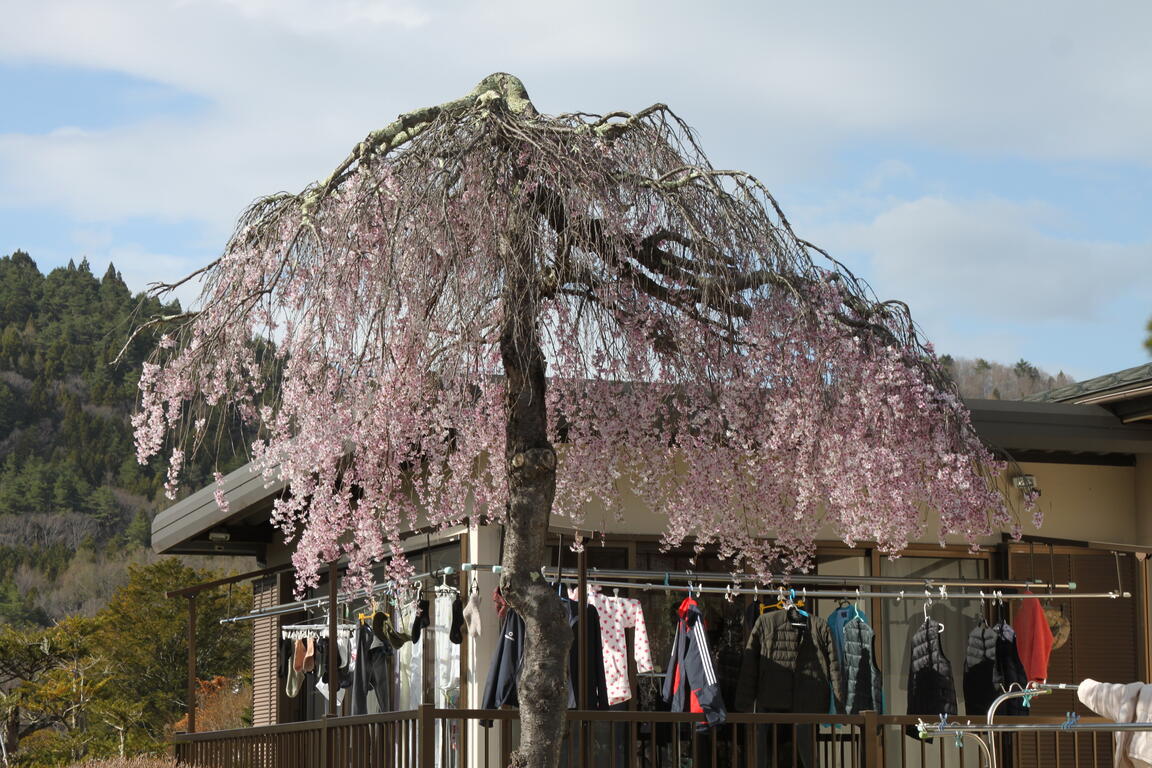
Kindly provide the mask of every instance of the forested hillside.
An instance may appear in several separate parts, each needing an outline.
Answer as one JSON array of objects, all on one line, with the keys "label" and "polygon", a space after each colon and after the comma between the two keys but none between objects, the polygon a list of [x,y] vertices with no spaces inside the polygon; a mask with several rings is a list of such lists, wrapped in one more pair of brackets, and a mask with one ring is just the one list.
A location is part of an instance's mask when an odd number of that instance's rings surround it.
[{"label": "forested hillside", "polygon": [[1013,365],[1005,365],[980,358],[954,358],[949,355],[943,355],[941,362],[957,384],[962,396],[969,398],[983,398],[1009,400],[1020,400],[1030,395],[1070,384],[1074,381],[1061,371],[1053,375],[1022,359]]},{"label": "forested hillside", "polygon": [[[126,577],[126,562],[150,559],[146,550],[151,518],[167,500],[162,497],[163,475],[156,466],[142,466],[136,461],[129,418],[136,401],[140,365],[156,339],[144,335],[134,340],[120,364],[110,365],[128,338],[135,323],[158,312],[179,310],[131,293],[112,264],[98,279],[85,261],[42,274],[29,254],[18,252],[0,259],[0,623],[46,623],[73,614],[93,615]],[[190,467],[186,489],[200,486],[211,474],[210,458]],[[226,472],[239,462],[233,457],[222,457],[218,466]]]}]

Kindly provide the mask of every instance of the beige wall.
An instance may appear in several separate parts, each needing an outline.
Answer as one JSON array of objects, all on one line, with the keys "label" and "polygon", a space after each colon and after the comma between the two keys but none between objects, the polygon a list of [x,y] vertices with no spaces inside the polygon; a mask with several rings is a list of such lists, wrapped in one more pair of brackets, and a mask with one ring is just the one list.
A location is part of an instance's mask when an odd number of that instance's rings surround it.
[{"label": "beige wall", "polygon": [[1035,477],[1037,487],[1041,489],[1040,507],[1044,514],[1044,522],[1039,532],[1043,536],[1084,540],[1135,543],[1138,532],[1136,524],[1136,467],[1125,467],[1030,463],[1022,465],[1022,469]]},{"label": "beige wall", "polygon": [[[1042,492],[1039,503],[1044,515],[1043,525],[1038,530],[1032,523],[1031,515],[1024,515],[1023,533],[1056,538],[1133,543],[1152,543],[1152,457],[1143,457],[1136,467],[1033,463],[1021,464],[1021,470],[1035,477],[1036,485]],[[629,497],[621,520],[598,505],[589,507],[583,522],[578,527],[571,519],[553,515],[552,526],[563,529],[602,530],[610,534],[661,534],[667,520],[634,497]],[[919,543],[937,543],[936,527],[931,518]],[[818,540],[834,540],[836,536],[830,528],[817,533]],[[1001,541],[1000,533],[980,541],[986,545]],[[948,537],[948,543],[966,543],[959,537]]]}]

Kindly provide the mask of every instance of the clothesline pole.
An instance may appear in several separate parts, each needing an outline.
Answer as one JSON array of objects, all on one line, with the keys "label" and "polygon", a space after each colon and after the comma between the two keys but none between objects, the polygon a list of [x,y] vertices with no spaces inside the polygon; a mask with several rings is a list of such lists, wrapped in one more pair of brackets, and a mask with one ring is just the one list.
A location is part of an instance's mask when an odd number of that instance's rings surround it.
[{"label": "clothesline pole", "polygon": [[[266,609],[254,610],[242,615],[219,619],[220,624],[232,623],[276,616],[331,605],[332,596],[325,596],[310,598],[289,603],[285,603]],[[343,604],[372,596],[393,586],[396,582],[390,581],[371,588],[337,595],[336,604]],[[451,570],[450,568],[443,568],[413,576],[408,581],[417,581],[442,575]],[[495,573],[499,572],[501,567],[497,565],[482,565],[467,563],[461,570],[485,571],[490,570]]]},{"label": "clothesline pole", "polygon": [[[1076,590],[1077,582],[1055,583],[1024,580],[978,580],[925,578],[921,579],[889,577],[857,576],[828,576],[812,574],[796,574],[786,577],[782,577],[778,580],[793,585],[853,585],[923,587],[961,587],[995,589],[1026,589],[1045,588]],[[747,574],[698,573],[607,569],[594,568],[589,570],[589,579],[635,580],[662,581],[665,577],[682,581],[756,584],[755,576]],[[559,575],[557,568],[549,567],[544,571],[547,578],[553,578]]]},{"label": "clothesline pole", "polygon": [[[582,546],[577,553],[578,577],[577,635],[578,651],[578,706],[581,711],[587,710],[587,685],[588,653],[585,622],[587,599],[587,572],[586,549]],[[586,739],[587,725],[581,720],[577,726],[578,765],[586,765]]]},{"label": "clothesline pole", "polygon": [[196,653],[197,593],[188,594],[188,645],[187,668],[187,733],[196,733],[197,682]]},{"label": "clothesline pole", "polygon": [[329,563],[328,618],[328,682],[328,715],[333,717],[337,715],[336,703],[339,686],[338,674],[339,654],[337,638],[337,617],[336,612],[338,592],[337,585],[337,562]]},{"label": "clothesline pole", "polygon": [[[1018,600],[1042,597],[1046,595],[1020,594],[1003,594],[997,591],[983,593],[975,592],[948,592],[946,588],[941,590],[920,590],[916,589],[884,592],[868,592],[825,590],[796,590],[796,598],[819,599],[844,599],[867,598],[907,600],[929,599],[936,601],[961,600]],[[640,583],[600,579],[593,571],[587,580],[588,584],[604,587],[613,587],[627,589],[670,591],[687,591],[689,586],[648,582]],[[778,589],[743,589],[736,593],[729,588],[693,586],[692,591],[712,594],[735,595],[749,594],[771,597],[778,593]],[[1059,595],[1060,599],[1108,599],[1131,598],[1132,594],[1126,591],[1101,593],[1069,593]],[[565,575],[560,580],[565,583],[576,584],[579,580]]]},{"label": "clothesline pole", "polygon": [[587,594],[587,573],[586,550],[582,547],[577,554],[578,574],[578,620],[577,629],[579,679],[578,684],[579,707],[582,711],[587,709],[587,678],[588,652],[585,622],[586,618]]}]

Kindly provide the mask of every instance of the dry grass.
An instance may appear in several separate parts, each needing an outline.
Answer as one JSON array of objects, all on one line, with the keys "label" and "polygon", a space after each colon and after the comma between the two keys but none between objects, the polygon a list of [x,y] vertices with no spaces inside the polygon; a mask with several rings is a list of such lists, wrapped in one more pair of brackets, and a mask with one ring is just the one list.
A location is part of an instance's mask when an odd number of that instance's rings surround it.
[{"label": "dry grass", "polygon": [[176,768],[176,762],[172,757],[136,756],[127,758],[112,758],[86,761],[74,764],[68,768]]}]

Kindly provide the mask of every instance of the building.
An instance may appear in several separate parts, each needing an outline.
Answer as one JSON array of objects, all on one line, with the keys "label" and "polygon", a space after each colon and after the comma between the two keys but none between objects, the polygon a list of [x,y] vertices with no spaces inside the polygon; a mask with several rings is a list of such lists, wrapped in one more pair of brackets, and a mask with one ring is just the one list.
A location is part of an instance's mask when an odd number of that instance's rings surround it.
[{"label": "building", "polygon": [[[1012,613],[994,600],[937,600],[926,610],[923,583],[946,580],[1031,581],[1042,597],[1051,584],[1075,584],[1075,594],[1128,594],[1132,597],[1069,598],[1062,588],[1047,604],[1071,628],[1065,643],[1051,654],[1049,681],[1076,682],[1086,677],[1119,682],[1148,679],[1152,669],[1147,554],[1152,551],[1152,364],[1039,394],[1024,402],[969,400],[977,432],[994,448],[1008,452],[1019,464],[1018,474],[1041,491],[1042,530],[1028,529],[1022,541],[989,537],[975,553],[957,539],[942,548],[935,539],[912,543],[899,559],[890,560],[865,543],[851,548],[836,540],[819,542],[815,573],[833,583],[864,584],[874,576],[908,580],[907,600],[871,599],[864,602],[876,631],[876,649],[885,695],[884,715],[845,719],[845,731],[818,727],[819,765],[845,764],[896,765],[977,764],[977,750],[945,752],[944,741],[926,751],[900,735],[904,712],[910,637],[928,611],[947,628],[942,641],[957,678],[960,712],[965,713],[961,677],[968,631],[982,618]],[[303,613],[254,620],[253,729],[248,733],[177,735],[178,753],[203,765],[308,765],[322,759],[333,765],[497,765],[514,737],[514,713],[490,731],[466,716],[447,718],[427,709],[405,715],[325,718],[326,700],[311,691],[289,699],[276,666],[282,624],[302,621]],[[291,553],[268,522],[273,499],[285,490],[242,468],[224,479],[230,512],[217,508],[213,488],[202,489],[156,516],[152,542],[158,553],[251,554],[270,569],[286,569]],[[456,569],[444,579],[467,592],[474,578],[483,597],[484,633],[460,645],[459,698],[450,700],[435,690],[435,639],[423,640],[421,700],[440,709],[480,709],[485,673],[499,635],[491,595],[497,577],[490,573],[460,576],[461,563],[499,563],[500,527],[474,525],[430,534],[415,532],[407,544],[418,570]],[[585,569],[621,569],[673,573],[728,573],[724,563],[712,555],[662,551],[657,540],[663,522],[649,513],[631,510],[586,551]],[[631,724],[588,723],[588,737],[570,739],[569,765],[616,758],[668,765],[671,755],[654,742],[671,738],[665,726],[644,721],[654,682],[632,669],[630,712]],[[1059,754],[1065,766],[1109,757],[1110,739],[1077,740],[1067,737],[1009,741],[1002,751],[1019,765],[1047,765]],[[670,611],[684,590],[635,590],[646,615],[654,663],[665,664],[671,635]],[[743,750],[713,738],[694,741],[696,764],[747,758],[765,731],[743,725]],[[290,571],[282,570],[254,580],[256,610],[292,602]],[[556,520],[553,562],[571,572],[578,564],[569,547],[573,533]],[[1061,716],[1073,707],[1074,697],[1052,695],[1033,701],[1032,716]],[[720,595],[699,598],[708,619],[722,622],[733,604]],[[740,723],[777,723],[783,729],[804,718],[779,715],[733,715]],[[825,614],[836,608],[835,600],[812,600],[815,613]],[[427,762],[404,761],[421,749]],[[301,748],[313,756],[300,762]]]}]

